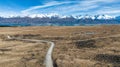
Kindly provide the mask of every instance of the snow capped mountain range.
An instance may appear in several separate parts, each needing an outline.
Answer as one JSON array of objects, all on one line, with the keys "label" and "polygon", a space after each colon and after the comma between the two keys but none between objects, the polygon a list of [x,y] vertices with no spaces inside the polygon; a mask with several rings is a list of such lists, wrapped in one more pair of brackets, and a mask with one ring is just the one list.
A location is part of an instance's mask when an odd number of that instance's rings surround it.
[{"label": "snow capped mountain range", "polygon": [[94,19],[92,20],[97,19],[115,19],[116,17],[115,16],[103,15],[93,15],[95,16],[88,15],[84,15],[70,16],[64,16],[66,15],[62,16],[64,15],[52,14],[32,14],[34,15],[29,15],[27,16],[33,18],[37,17],[41,18],[45,17],[49,17],[49,18],[53,17],[64,18],[68,18],[72,17],[76,19]]},{"label": "snow capped mountain range", "polygon": [[61,15],[54,13],[50,13],[52,14],[34,14],[23,16],[15,16],[3,17],[6,18],[19,17],[24,17],[37,18],[35,17],[39,18],[43,18],[47,17],[50,18],[54,17],[61,18],[69,18],[82,19],[94,19],[92,20],[97,19],[115,19],[119,17],[118,15],[116,18],[116,16],[102,15],[86,15],[88,14],[84,15],[70,16]]},{"label": "snow capped mountain range", "polygon": [[32,15],[22,16],[14,16],[4,17],[0,17],[0,26],[73,26],[88,25],[94,25],[109,24],[120,24],[120,16],[116,16],[115,18],[115,16],[103,15],[82,15],[72,16],[68,16],[56,14],[30,14]]}]

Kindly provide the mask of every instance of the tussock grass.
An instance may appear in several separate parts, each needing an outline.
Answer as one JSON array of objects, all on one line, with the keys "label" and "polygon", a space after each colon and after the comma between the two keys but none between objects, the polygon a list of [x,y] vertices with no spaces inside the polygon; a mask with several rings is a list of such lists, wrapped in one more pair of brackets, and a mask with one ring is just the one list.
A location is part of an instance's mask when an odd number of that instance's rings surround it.
[{"label": "tussock grass", "polygon": [[[5,54],[4,55],[0,55],[3,59],[1,59],[1,60],[5,61],[7,56],[8,60],[9,61],[5,62],[0,61],[0,63],[4,63],[3,65],[7,64],[6,65],[5,67],[21,67],[21,64],[23,64],[23,67],[26,65],[28,67],[44,67],[44,61],[46,52],[49,47],[46,43],[40,44],[32,42],[27,42],[12,40],[11,41],[6,39],[6,35],[9,35],[15,37],[29,39],[35,39],[52,41],[56,43],[53,53],[53,58],[55,67],[95,67],[95,65],[100,65],[103,67],[114,67],[119,64],[117,63],[120,62],[116,59],[119,59],[120,51],[120,30],[120,26],[92,26],[84,27],[86,26],[74,27],[55,27],[49,26],[51,27],[15,27],[17,28],[8,27],[0,28],[0,48],[2,48],[4,47],[12,49],[11,51],[5,52]],[[13,61],[11,63],[11,59],[8,58],[12,58]],[[17,62],[15,64],[15,61],[19,61]],[[18,56],[18,58],[15,57]],[[22,60],[23,62],[23,63],[21,62]],[[113,59],[110,59],[111,58]],[[14,59],[16,60],[13,60]]]}]

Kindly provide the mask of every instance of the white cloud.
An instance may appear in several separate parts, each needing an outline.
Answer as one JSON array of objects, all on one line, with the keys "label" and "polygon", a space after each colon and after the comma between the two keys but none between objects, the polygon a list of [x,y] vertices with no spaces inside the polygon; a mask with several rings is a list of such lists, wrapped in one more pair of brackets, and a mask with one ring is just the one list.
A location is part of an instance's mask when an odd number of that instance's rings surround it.
[{"label": "white cloud", "polygon": [[[70,3],[76,3],[76,5],[70,5],[70,6],[59,7],[57,8],[57,7],[52,9],[55,10],[55,12],[59,12],[59,10],[63,11],[65,14],[66,12],[79,11],[82,10],[83,11],[83,10],[88,10],[93,8],[97,8],[100,4],[99,4],[100,2],[104,2],[104,3],[111,3],[111,2],[114,2],[115,0],[84,0],[84,1],[64,1],[64,2],[52,1],[52,2],[45,3],[44,5],[38,5],[38,6],[34,6],[24,10],[20,11],[24,14],[26,14],[29,13],[30,11],[37,10],[37,9],[41,9],[41,8],[50,7],[50,6],[57,6],[57,5],[62,5],[62,4],[70,4]],[[52,11],[51,9],[50,11]],[[116,1],[117,1],[117,0]],[[55,9],[56,9],[56,10]],[[49,11],[49,10],[48,11]],[[69,10],[69,11],[68,11]]]},{"label": "white cloud", "polygon": [[96,11],[96,14],[101,14],[114,15],[120,15],[120,10],[105,10],[107,11],[103,10],[100,10]]},{"label": "white cloud", "polygon": [[89,6],[81,6],[83,7],[77,6],[79,7],[73,6],[73,8],[69,9],[65,9],[70,11],[62,11],[64,14],[67,13],[79,12],[84,11],[90,11],[88,10],[93,9],[99,7],[97,5],[93,5],[91,6],[87,7]]},{"label": "white cloud", "polygon": [[120,15],[120,7],[114,8],[117,6],[113,7],[104,7],[100,9],[95,11],[96,14],[103,14],[116,15],[116,14]]},{"label": "white cloud", "polygon": [[[99,6],[95,3],[92,2],[94,1],[88,2],[90,1],[68,1],[64,2],[51,2],[41,6],[35,6],[28,9],[22,11],[22,13],[26,13],[24,14],[31,12],[29,11],[36,12],[35,10],[38,9],[45,8],[46,7],[59,5],[64,4],[73,4],[71,5],[63,6],[65,5],[61,6],[57,6],[56,8],[47,9],[43,10],[43,11],[47,12],[47,11],[50,12],[54,12],[63,14],[71,12],[80,11],[85,11],[91,9],[96,8]],[[41,11],[39,12],[42,12],[42,9]],[[74,4],[71,3],[76,3]],[[46,10],[46,11],[45,11],[45,10]]]},{"label": "white cloud", "polygon": [[108,3],[112,3],[120,0],[89,0],[91,1],[87,0],[83,2],[85,2],[92,3],[90,2],[95,3],[101,3],[99,2]]},{"label": "white cloud", "polygon": [[[120,8],[119,7],[115,7],[114,5],[114,7],[110,7],[110,5],[106,5],[106,4],[110,4],[115,5],[111,3],[115,3],[120,2],[119,0],[85,0],[77,1],[79,0],[75,1],[67,1],[69,0],[59,2],[57,1],[51,0],[53,1],[43,4],[44,5],[33,6],[21,11],[20,11],[19,15],[21,16],[25,16],[33,14],[39,14],[37,15],[41,16],[43,12],[45,14],[56,13],[64,15],[68,15],[83,14],[114,14],[119,13],[120,15],[120,10],[119,10]],[[118,8],[116,9],[111,9],[113,8]],[[51,8],[46,8],[46,7],[50,7]],[[108,8],[105,6],[109,6]],[[94,9],[96,8],[97,8],[99,9]],[[92,10],[93,8],[93,11],[90,10]]]},{"label": "white cloud", "polygon": [[69,3],[71,2],[62,2],[52,1],[54,2],[50,2],[43,5],[34,6],[29,8],[22,11],[20,12],[25,13],[26,13],[33,10],[44,8],[46,7],[59,5]]},{"label": "white cloud", "polygon": [[20,14],[13,11],[3,11],[5,12],[0,12],[0,16],[3,17],[11,17],[20,16]]}]

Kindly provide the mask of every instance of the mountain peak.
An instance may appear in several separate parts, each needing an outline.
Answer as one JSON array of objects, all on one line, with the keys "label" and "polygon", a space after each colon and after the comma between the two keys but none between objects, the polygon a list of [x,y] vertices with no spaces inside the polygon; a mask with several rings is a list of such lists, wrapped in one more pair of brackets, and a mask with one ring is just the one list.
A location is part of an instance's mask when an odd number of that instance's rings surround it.
[{"label": "mountain peak", "polygon": [[77,19],[94,19],[92,20],[97,19],[115,19],[116,17],[115,16],[103,15],[105,14],[101,15],[91,15],[85,14],[87,15],[80,15],[74,16],[70,15],[70,16],[55,14],[57,13],[52,13],[48,14],[32,14],[25,16],[10,16],[5,18],[19,17],[24,17],[37,18],[35,17],[40,18],[46,17],[51,18],[55,17],[60,18],[72,18],[70,17]]},{"label": "mountain peak", "polygon": [[86,15],[82,16],[83,15],[79,15],[74,18],[79,19],[94,19],[92,20],[97,19],[114,19],[115,17],[114,16],[104,15],[93,15],[95,16],[90,15]]},{"label": "mountain peak", "polygon": [[98,14],[97,19],[114,19],[115,17],[114,16],[104,15],[99,15]]}]

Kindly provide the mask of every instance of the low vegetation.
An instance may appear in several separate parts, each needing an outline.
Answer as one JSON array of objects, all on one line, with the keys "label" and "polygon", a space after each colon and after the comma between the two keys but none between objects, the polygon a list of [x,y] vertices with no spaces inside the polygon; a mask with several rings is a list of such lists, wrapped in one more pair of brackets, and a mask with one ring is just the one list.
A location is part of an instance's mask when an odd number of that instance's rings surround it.
[{"label": "low vegetation", "polygon": [[[1,52],[0,58],[1,57],[4,59],[0,59],[4,61],[0,61],[0,67],[1,67],[5,64],[6,66],[3,67],[18,67],[19,64],[19,67],[42,67],[46,66],[44,64],[45,55],[49,47],[50,46],[45,43],[40,44],[32,42],[27,42],[12,40],[8,40],[7,41],[6,36],[9,35],[13,37],[28,39],[35,39],[52,41],[56,43],[53,53],[54,67],[101,67],[119,67],[120,61],[120,38],[120,26],[93,26],[89,27],[90,26],[86,27],[22,27],[10,28],[8,27],[4,28],[0,28],[0,36],[1,36],[0,39],[1,44],[0,47],[2,49],[11,49],[10,51],[5,50],[3,55]],[[17,61],[19,62],[14,62]]]}]

